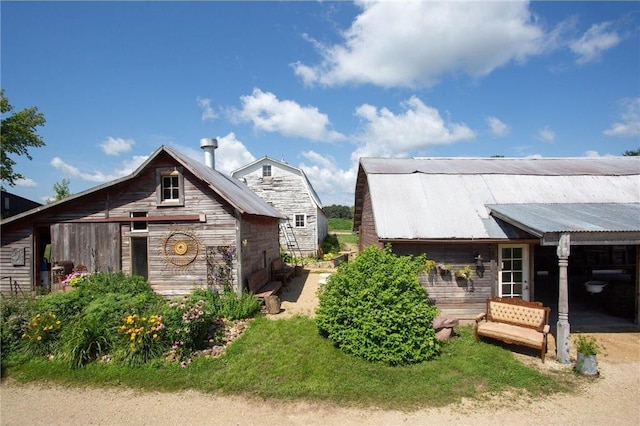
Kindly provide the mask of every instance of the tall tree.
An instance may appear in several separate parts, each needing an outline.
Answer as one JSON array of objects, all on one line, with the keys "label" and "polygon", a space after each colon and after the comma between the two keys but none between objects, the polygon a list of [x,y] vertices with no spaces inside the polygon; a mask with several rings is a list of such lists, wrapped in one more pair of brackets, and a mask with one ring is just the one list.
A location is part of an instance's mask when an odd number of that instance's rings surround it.
[{"label": "tall tree", "polygon": [[[29,160],[33,160],[29,152],[29,148],[43,147],[45,144],[41,136],[36,132],[36,128],[45,124],[46,120],[43,114],[39,112],[37,107],[30,107],[18,112],[13,113],[13,108],[4,94],[4,89],[0,89],[0,112],[2,115],[0,126],[0,181],[5,182],[10,186],[15,186],[15,181],[24,177],[21,173],[15,172],[13,167],[17,164],[9,155],[26,156]],[[6,117],[6,113],[12,113]]]},{"label": "tall tree", "polygon": [[640,148],[636,150],[627,150],[621,155],[626,156],[640,156]]},{"label": "tall tree", "polygon": [[51,203],[60,200],[71,195],[69,187],[70,182],[69,179],[62,179],[62,181],[54,183],[53,187],[55,195],[46,202]]}]

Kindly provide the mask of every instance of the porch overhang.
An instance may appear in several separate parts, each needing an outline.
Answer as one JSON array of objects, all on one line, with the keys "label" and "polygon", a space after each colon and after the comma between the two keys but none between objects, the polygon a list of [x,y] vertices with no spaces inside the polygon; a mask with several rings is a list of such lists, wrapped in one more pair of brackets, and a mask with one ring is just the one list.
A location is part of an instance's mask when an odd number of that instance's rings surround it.
[{"label": "porch overhang", "polygon": [[587,203],[549,204],[527,203],[525,204],[501,204],[487,205],[491,215],[534,236],[540,238],[541,245],[550,246],[558,246],[561,234],[571,234],[571,245],[640,245],[640,203]]}]

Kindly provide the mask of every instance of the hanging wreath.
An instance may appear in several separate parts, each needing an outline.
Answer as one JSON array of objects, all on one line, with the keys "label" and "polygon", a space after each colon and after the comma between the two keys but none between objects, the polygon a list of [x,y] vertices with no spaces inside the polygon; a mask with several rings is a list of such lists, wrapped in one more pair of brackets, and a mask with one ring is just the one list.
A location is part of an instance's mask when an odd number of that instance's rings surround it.
[{"label": "hanging wreath", "polygon": [[170,232],[164,241],[162,252],[164,259],[169,263],[176,266],[183,267],[192,263],[198,256],[200,244],[196,236],[189,231],[179,230],[175,230]]}]

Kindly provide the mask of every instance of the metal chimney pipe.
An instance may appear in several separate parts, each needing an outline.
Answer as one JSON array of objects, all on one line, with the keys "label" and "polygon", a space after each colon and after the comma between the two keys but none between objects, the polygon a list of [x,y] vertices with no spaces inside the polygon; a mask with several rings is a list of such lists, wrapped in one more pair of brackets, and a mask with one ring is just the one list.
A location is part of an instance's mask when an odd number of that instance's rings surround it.
[{"label": "metal chimney pipe", "polygon": [[200,146],[204,151],[204,157],[205,165],[211,169],[215,169],[215,156],[214,152],[218,145],[217,139],[213,138],[201,138],[200,141]]}]

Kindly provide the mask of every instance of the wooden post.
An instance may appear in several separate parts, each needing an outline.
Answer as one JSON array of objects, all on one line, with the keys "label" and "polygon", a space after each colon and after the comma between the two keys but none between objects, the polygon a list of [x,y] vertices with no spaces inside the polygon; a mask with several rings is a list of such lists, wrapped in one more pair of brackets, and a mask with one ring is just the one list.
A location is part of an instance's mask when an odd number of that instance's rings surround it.
[{"label": "wooden post", "polygon": [[561,234],[557,250],[559,270],[559,289],[558,312],[556,349],[557,360],[564,365],[570,363],[570,326],[568,318],[569,309],[568,308],[568,285],[567,274],[568,260],[570,253],[570,234]]}]

